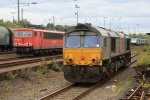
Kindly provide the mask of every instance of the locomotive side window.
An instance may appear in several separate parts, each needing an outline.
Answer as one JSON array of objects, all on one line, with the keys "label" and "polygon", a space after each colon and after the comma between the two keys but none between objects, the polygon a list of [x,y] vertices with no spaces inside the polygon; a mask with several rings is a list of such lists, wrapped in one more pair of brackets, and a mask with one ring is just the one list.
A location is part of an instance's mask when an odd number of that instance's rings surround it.
[{"label": "locomotive side window", "polygon": [[92,48],[98,48],[99,46],[99,36],[88,36],[88,35],[84,37],[84,47],[89,48],[87,47]]},{"label": "locomotive side window", "polygon": [[34,37],[37,37],[38,36],[38,32],[35,31],[34,33]]},{"label": "locomotive side window", "polygon": [[61,34],[55,33],[51,33],[45,32],[44,35],[44,39],[62,39],[63,37],[63,35]]},{"label": "locomotive side window", "polygon": [[114,52],[116,51],[116,38],[111,38],[111,51]]},{"label": "locomotive side window", "polygon": [[67,36],[66,39],[66,47],[69,48],[79,48],[81,46],[80,41],[81,39],[80,38],[82,37],[78,36]]},{"label": "locomotive side window", "polygon": [[106,36],[103,41],[103,46],[106,47]]},{"label": "locomotive side window", "polygon": [[130,39],[127,39],[127,50],[130,50]]}]

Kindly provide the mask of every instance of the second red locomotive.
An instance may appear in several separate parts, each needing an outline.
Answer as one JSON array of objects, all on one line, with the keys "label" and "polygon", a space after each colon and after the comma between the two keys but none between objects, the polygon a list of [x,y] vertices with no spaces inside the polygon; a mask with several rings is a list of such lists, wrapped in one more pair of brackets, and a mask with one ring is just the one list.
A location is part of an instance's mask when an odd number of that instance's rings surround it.
[{"label": "second red locomotive", "polygon": [[16,53],[20,55],[23,54],[33,54],[31,55],[43,54],[43,53],[47,54],[51,52],[54,52],[58,51],[56,52],[62,51],[63,43],[63,36],[64,32],[56,31],[45,30],[37,29],[24,28],[20,28],[15,30],[14,39],[14,46],[16,49]]}]

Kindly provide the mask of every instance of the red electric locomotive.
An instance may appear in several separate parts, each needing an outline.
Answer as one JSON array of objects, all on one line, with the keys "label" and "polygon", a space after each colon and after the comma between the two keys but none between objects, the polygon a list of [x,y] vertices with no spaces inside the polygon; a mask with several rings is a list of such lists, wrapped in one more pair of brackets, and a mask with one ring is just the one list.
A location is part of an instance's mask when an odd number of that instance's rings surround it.
[{"label": "red electric locomotive", "polygon": [[60,52],[62,51],[63,43],[63,36],[64,32],[56,31],[45,30],[37,29],[23,28],[19,28],[15,30],[14,39],[14,46],[16,50],[16,53],[20,55],[23,54],[37,55],[38,54],[47,54],[53,52]]}]

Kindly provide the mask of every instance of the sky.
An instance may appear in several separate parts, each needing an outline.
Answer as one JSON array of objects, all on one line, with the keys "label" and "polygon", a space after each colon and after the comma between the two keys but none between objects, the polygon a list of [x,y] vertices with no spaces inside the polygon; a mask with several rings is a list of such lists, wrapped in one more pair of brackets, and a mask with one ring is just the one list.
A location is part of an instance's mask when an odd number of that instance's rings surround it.
[{"label": "sky", "polygon": [[[150,5],[150,0],[20,0],[20,3],[29,3],[36,2],[39,4],[33,5],[31,4],[28,6],[19,5],[22,6],[19,8],[23,8],[24,15],[23,17],[29,21],[34,24],[46,25],[48,22],[52,23],[53,15],[55,19],[55,24],[66,25],[76,25],[77,21],[77,17],[75,13],[77,12],[77,9],[75,7],[76,4],[79,7],[78,12],[79,18],[79,23],[90,23],[95,26],[99,26],[104,27],[104,22],[106,28],[110,28],[117,31],[118,30],[123,31],[127,33],[132,33],[134,32],[138,34],[139,33],[143,33],[150,32],[150,8],[149,3]],[[0,15],[0,19],[8,20],[12,21],[13,19],[13,15],[16,20],[17,20],[17,0],[2,0],[0,4],[0,10],[1,14]]]}]

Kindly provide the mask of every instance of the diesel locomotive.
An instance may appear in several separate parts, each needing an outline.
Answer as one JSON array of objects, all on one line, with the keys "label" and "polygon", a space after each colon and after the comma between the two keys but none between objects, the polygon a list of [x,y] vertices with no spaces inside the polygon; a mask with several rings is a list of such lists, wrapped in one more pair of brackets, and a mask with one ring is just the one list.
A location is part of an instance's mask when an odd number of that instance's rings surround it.
[{"label": "diesel locomotive", "polygon": [[13,30],[11,29],[0,26],[0,51],[11,51],[13,48]]},{"label": "diesel locomotive", "polygon": [[101,27],[97,27],[93,26],[90,24],[78,24],[74,29],[67,31],[64,35],[63,57],[63,64],[64,64],[63,68],[64,76],[68,81],[73,82],[93,83],[98,82],[107,77],[121,68],[124,67],[131,62],[131,51],[130,47],[131,45],[131,41],[130,37],[122,32],[122,33],[109,30]]}]

